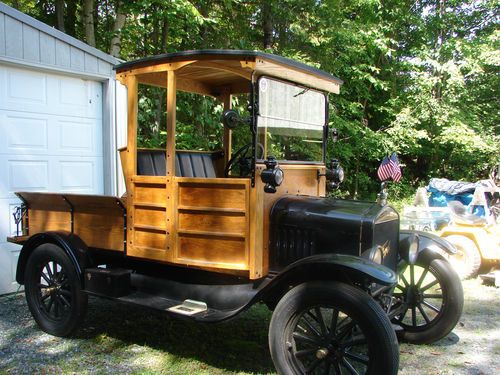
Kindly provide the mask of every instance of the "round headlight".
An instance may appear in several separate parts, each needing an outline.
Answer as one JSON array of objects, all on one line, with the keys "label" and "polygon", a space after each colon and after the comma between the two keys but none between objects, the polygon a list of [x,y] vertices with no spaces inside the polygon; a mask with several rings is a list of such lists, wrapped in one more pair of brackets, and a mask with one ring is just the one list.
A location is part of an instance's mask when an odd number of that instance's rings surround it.
[{"label": "round headlight", "polygon": [[371,260],[376,263],[381,264],[382,264],[383,257],[383,253],[380,247],[376,247],[372,252],[371,256]]},{"label": "round headlight", "polygon": [[275,170],[274,168],[274,180],[275,186],[280,186],[282,183],[284,179],[284,173],[282,169],[278,167],[277,166]]},{"label": "round headlight", "polygon": [[409,236],[408,256],[410,264],[415,264],[418,256],[419,244],[419,239],[418,235],[414,234],[413,234]]}]

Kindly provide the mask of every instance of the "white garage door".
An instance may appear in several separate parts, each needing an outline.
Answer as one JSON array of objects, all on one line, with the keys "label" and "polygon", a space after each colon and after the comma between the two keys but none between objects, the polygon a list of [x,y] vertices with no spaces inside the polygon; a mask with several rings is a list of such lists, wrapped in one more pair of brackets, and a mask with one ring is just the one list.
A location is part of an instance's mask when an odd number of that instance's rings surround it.
[{"label": "white garage door", "polygon": [[103,194],[102,106],[102,84],[98,82],[4,66],[0,65],[0,294],[16,291],[18,286],[14,281],[20,247],[6,242],[5,238],[9,235],[15,234],[16,228],[12,214],[19,201],[13,193],[17,191],[73,192],[97,194]]}]

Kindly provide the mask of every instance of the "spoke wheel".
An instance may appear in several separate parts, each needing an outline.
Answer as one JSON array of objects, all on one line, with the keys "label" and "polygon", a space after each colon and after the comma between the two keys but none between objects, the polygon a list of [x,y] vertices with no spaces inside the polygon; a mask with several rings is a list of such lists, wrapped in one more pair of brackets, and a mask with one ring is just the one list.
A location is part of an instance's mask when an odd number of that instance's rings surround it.
[{"label": "spoke wheel", "polygon": [[279,374],[333,374],[337,375],[386,374],[396,374],[398,366],[398,348],[397,341],[390,323],[384,313],[372,298],[358,289],[346,284],[333,282],[324,284],[311,282],[299,285],[286,294],[278,304],[272,318],[270,330],[270,343],[271,353]]},{"label": "spoke wheel", "polygon": [[394,317],[393,322],[402,327],[404,332],[403,340],[414,343],[431,343],[444,337],[454,328],[460,317],[463,305],[463,293],[459,278],[447,261],[440,259],[435,259],[428,263],[419,263],[415,265],[403,265],[399,275],[399,281],[393,294],[397,301],[392,308],[398,308],[400,312]]},{"label": "spoke wheel", "polygon": [[28,305],[33,316],[42,330],[57,336],[67,336],[76,329],[84,315],[88,298],[81,291],[80,281],[72,263],[63,250],[52,244],[44,244],[35,249],[28,260],[25,273],[25,292]]}]

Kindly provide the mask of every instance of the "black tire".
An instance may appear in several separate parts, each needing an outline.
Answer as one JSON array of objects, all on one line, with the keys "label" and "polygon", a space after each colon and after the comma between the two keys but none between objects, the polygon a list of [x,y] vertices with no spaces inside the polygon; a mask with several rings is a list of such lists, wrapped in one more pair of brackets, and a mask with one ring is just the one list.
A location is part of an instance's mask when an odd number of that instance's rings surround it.
[{"label": "black tire", "polygon": [[81,283],[76,270],[72,262],[62,249],[53,244],[43,244],[34,249],[27,262],[25,272],[25,293],[28,306],[34,319],[42,330],[54,336],[68,336],[77,329],[84,317],[87,305],[87,295],[81,291]]},{"label": "black tire", "polygon": [[474,241],[462,235],[451,235],[443,238],[445,239],[455,246],[457,253],[449,257],[449,261],[461,279],[465,279],[477,276],[481,266],[481,255]]},{"label": "black tire", "polygon": [[463,307],[463,291],[460,279],[449,263],[443,259],[434,259],[427,262],[417,261],[416,265],[405,265],[400,273],[400,280],[393,295],[398,300],[393,308],[400,308],[401,313],[394,317],[393,322],[403,328],[403,333],[399,337],[404,341],[416,344],[427,344],[432,343],[448,335],[459,321]]},{"label": "black tire", "polygon": [[[398,342],[390,322],[383,310],[369,295],[350,285],[338,282],[307,282],[294,287],[280,300],[272,316],[269,333],[269,342],[272,359],[279,374],[357,374],[388,375],[397,374],[399,362],[399,351]],[[353,366],[356,372],[349,370],[349,366]]]}]

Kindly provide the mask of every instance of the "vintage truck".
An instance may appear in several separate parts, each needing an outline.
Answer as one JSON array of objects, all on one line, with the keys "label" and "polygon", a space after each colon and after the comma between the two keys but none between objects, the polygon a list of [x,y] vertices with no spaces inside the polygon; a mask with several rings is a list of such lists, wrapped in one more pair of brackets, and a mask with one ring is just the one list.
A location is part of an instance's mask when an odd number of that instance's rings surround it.
[{"label": "vintage truck", "polygon": [[[327,163],[326,148],[328,137],[328,93],[338,93],[342,82],[326,72],[286,58],[254,51],[202,50],[166,54],[117,65],[117,77],[128,89],[128,142],[121,155],[127,193],[122,197],[54,193],[18,192],[20,232],[8,241],[23,245],[17,268],[17,281],[24,285],[28,307],[41,329],[56,336],[71,335],[83,320],[89,294],[160,310],[172,316],[202,322],[220,322],[234,317],[257,302],[264,302],[273,312],[269,330],[270,353],[279,374],[319,373],[324,374],[397,374],[399,361],[398,338],[415,343],[429,343],[444,337],[454,328],[461,314],[464,299],[459,279],[440,252],[454,253],[454,247],[430,234],[399,230],[398,212],[383,202],[368,202],[327,198],[326,185],[337,187],[344,175],[337,159]],[[179,150],[176,146],[176,119],[179,91],[211,97],[224,108],[221,150]],[[166,148],[142,149],[137,145],[141,88],[152,86],[166,91]],[[233,95],[246,102],[248,113],[241,115],[231,109]],[[236,130],[249,140],[233,154]]]}]

